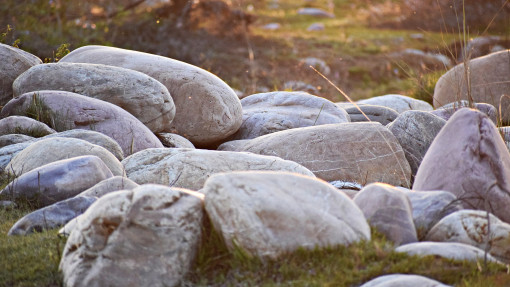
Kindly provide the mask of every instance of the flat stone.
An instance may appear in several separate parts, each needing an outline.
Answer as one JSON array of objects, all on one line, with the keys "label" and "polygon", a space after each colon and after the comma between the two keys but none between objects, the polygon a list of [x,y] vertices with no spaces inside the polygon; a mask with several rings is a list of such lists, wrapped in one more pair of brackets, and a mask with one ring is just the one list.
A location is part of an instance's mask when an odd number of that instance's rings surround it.
[{"label": "flat stone", "polygon": [[345,110],[349,115],[351,122],[358,122],[373,121],[378,122],[385,126],[394,121],[398,117],[399,113],[392,109],[387,107],[382,106],[368,105],[364,104],[355,106],[354,104],[337,103],[337,105]]},{"label": "flat stone", "polygon": [[409,110],[414,110],[429,111],[433,110],[433,106],[426,102],[402,95],[392,94],[387,95],[379,96],[371,98],[358,101],[357,103],[383,106],[391,108],[398,112],[399,114]]},{"label": "flat stone", "polygon": [[[427,256],[437,256],[449,259],[459,260],[478,261],[484,260],[486,254],[483,250],[468,244],[453,242],[417,242],[400,246],[395,249],[396,252],[406,253],[410,255]],[[487,254],[487,260],[493,262],[499,262],[489,254]]]},{"label": "flat stone", "polygon": [[318,8],[301,8],[296,12],[300,15],[304,15],[316,17],[327,18],[333,18],[336,16],[333,14]]}]

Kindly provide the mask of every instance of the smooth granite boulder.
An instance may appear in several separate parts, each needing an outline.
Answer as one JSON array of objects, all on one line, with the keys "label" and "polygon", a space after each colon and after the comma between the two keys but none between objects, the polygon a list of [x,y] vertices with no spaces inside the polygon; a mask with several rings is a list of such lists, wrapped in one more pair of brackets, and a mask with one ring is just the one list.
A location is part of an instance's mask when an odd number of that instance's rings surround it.
[{"label": "smooth granite boulder", "polygon": [[175,106],[168,90],[163,84],[145,74],[129,69],[106,65],[62,62],[63,63],[51,63],[34,66],[28,70],[15,80],[13,84],[14,98],[29,92],[45,90],[56,90],[67,91],[83,95],[108,102],[118,106],[130,113],[138,119],[152,131],[157,132],[170,131],[172,121],[175,115]]},{"label": "smooth granite boulder", "polygon": [[399,114],[409,110],[414,110],[429,111],[433,110],[433,106],[424,101],[415,99],[407,96],[394,94],[389,94],[387,95],[379,96],[371,98],[357,101],[358,103],[363,104],[375,105],[388,107],[393,109],[399,113]]},{"label": "smooth granite boulder", "polygon": [[340,107],[344,109],[349,115],[351,122],[360,122],[371,121],[378,122],[385,126],[392,122],[398,117],[399,113],[392,109],[384,106],[380,106],[364,104],[355,105],[350,103],[335,103]]},{"label": "smooth granite boulder", "polygon": [[395,249],[396,252],[406,253],[410,255],[427,256],[437,256],[449,259],[475,261],[483,261],[487,255],[487,261],[498,262],[498,260],[494,258],[489,254],[485,254],[485,251],[479,248],[467,244],[455,242],[432,242],[426,241],[424,242],[420,242],[412,243],[400,246]]},{"label": "smooth granite boulder", "polygon": [[510,222],[510,212],[508,208],[510,204],[510,154],[498,130],[491,120],[484,114],[478,111],[465,108],[456,112],[450,119],[436,137],[427,152],[421,164],[414,181],[413,190],[425,191],[430,190],[442,190],[452,192],[461,202],[465,208],[487,210],[506,222]]},{"label": "smooth granite boulder", "polygon": [[123,176],[115,176],[104,180],[100,182],[86,190],[85,190],[76,196],[93,197],[101,197],[109,193],[120,190],[130,190],[135,188],[139,186],[139,185],[128,178]]},{"label": "smooth granite boulder", "polygon": [[313,176],[312,172],[297,163],[272,156],[265,156],[254,154],[240,152],[218,151],[214,151],[198,149],[183,149],[179,148],[169,149],[166,148],[162,149],[149,149],[135,154],[122,161],[128,178],[139,184],[154,183],[185,188],[197,191],[202,188],[205,181],[214,173],[234,171],[255,170],[286,171],[293,172],[309,176]]},{"label": "smooth granite boulder", "polygon": [[56,133],[56,131],[52,129],[45,124],[28,117],[20,116],[10,116],[0,120],[0,135],[15,134],[22,134],[34,137],[42,137],[51,134]]},{"label": "smooth granite boulder", "polygon": [[422,276],[418,275],[406,274],[391,274],[387,275],[383,275],[371,280],[360,286],[361,287],[423,287],[452,287],[449,285],[442,284],[442,283],[432,279]]},{"label": "smooth granite boulder", "polygon": [[363,240],[370,240],[370,229],[361,211],[348,196],[325,182],[314,178],[292,173],[282,172],[231,172],[215,174],[208,179],[202,191],[205,195],[205,209],[215,229],[223,238],[227,246],[231,251],[236,246],[253,256],[264,258],[276,258],[282,254],[300,248],[311,249],[339,245],[346,245]]},{"label": "smooth granite boulder", "polygon": [[[447,121],[456,112],[461,109],[465,107],[470,107],[469,101],[461,100],[459,101],[453,102],[440,107],[435,110],[429,112]],[[485,103],[473,103],[474,108],[485,114],[492,120],[494,124],[498,125],[498,111],[493,105]]]},{"label": "smooth granite boulder", "polygon": [[61,59],[59,63],[69,62],[103,64],[132,69],[146,74],[156,79],[166,86],[172,96],[176,109],[176,113],[171,128],[168,132],[176,133],[190,140],[195,146],[200,147],[214,145],[236,132],[242,123],[242,107],[236,94],[225,82],[211,73],[195,66],[169,58],[135,51],[103,46],[85,46],[73,51]]},{"label": "smooth granite boulder", "polygon": [[171,133],[157,133],[156,135],[158,138],[162,143],[164,147],[171,148],[195,148],[193,144],[187,139],[179,135]]},{"label": "smooth granite boulder", "polygon": [[[0,148],[6,147],[7,146],[30,141],[34,139],[33,137],[22,134],[8,134],[0,136]],[[4,165],[3,168],[5,167]]]},{"label": "smooth granite boulder", "polygon": [[125,156],[147,148],[154,148],[163,147],[161,143],[153,133],[135,117],[116,105],[96,99],[65,91],[40,91],[33,93],[27,93],[17,98],[10,101],[3,108],[0,114],[2,118],[13,115],[32,116],[37,115],[41,121],[60,132],[65,130],[78,129],[93,130],[104,134],[115,140],[121,147]]},{"label": "smooth granite boulder", "polygon": [[203,215],[203,196],[187,190],[155,185],[144,185],[131,190],[113,192],[98,199],[78,220],[65,245],[59,268],[62,272],[65,286],[85,286],[89,287],[104,286],[178,286],[184,276],[190,268],[198,249],[201,238],[201,230]]}]

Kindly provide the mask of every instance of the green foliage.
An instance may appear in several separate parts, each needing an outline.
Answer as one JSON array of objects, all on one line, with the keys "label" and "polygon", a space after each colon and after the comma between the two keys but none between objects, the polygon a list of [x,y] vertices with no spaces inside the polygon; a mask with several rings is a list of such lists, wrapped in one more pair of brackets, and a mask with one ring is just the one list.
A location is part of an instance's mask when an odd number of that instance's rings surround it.
[{"label": "green foliage", "polygon": [[408,95],[414,98],[425,101],[433,105],[433,98],[435,86],[440,77],[444,74],[441,70],[436,72],[432,72],[427,74],[423,74],[412,80],[414,81],[414,85],[412,89]]}]

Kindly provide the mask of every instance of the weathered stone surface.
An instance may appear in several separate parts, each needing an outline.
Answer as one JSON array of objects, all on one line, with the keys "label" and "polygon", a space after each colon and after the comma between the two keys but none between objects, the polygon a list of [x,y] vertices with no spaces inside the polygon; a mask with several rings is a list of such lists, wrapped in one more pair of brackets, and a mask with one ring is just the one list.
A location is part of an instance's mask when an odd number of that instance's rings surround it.
[{"label": "weathered stone surface", "polygon": [[232,140],[234,141],[229,141],[221,144],[221,145],[218,146],[217,150],[222,151],[241,151],[244,145],[245,145],[251,140]]},{"label": "weathered stone surface", "polygon": [[396,120],[388,125],[387,128],[394,134],[401,146],[410,165],[413,177],[414,177],[427,151],[435,137],[446,123],[446,121],[427,112],[411,110],[400,114]]},{"label": "weathered stone surface", "polygon": [[392,109],[387,107],[381,106],[362,104],[356,106],[350,103],[337,103],[337,105],[344,109],[349,115],[351,122],[361,122],[368,121],[365,115],[367,116],[369,120],[381,123],[382,125],[386,125],[392,122],[398,117],[399,113]]},{"label": "weathered stone surface", "polygon": [[458,242],[471,245],[488,252],[494,257],[501,261],[508,263],[510,262],[510,224],[503,222],[493,215],[485,211],[473,210],[461,210],[447,216],[442,219],[430,230],[425,239],[426,241],[449,242]]},{"label": "weathered stone surface", "polygon": [[58,131],[63,131],[73,129],[81,129],[97,131],[110,137],[116,141],[122,148],[125,156],[147,148],[152,148],[163,147],[161,143],[151,131],[136,118],[118,106],[96,99],[69,92],[61,91],[40,91],[36,93],[28,93],[10,101],[1,111],[0,116],[3,117],[14,115],[25,115],[33,114],[35,109],[42,121]]},{"label": "weathered stone surface", "polygon": [[359,192],[355,196],[353,200],[363,212],[371,227],[375,228],[385,235],[387,239],[399,245],[415,242],[417,241],[417,234],[413,220],[411,203],[405,194],[398,189],[388,184],[374,183],[366,186]]},{"label": "weathered stone surface", "polygon": [[5,172],[15,176],[18,176],[49,163],[64,159],[80,156],[89,155],[93,155],[100,158],[114,175],[124,175],[123,167],[119,160],[108,151],[102,147],[95,145],[83,140],[72,138],[61,138],[55,137],[41,140],[31,144],[20,152],[16,154],[5,168]]},{"label": "weathered stone surface", "polygon": [[488,206],[490,211],[505,222],[510,222],[510,213],[508,209],[510,202],[510,155],[505,144],[492,121],[485,115],[478,111],[465,108],[455,113],[446,124],[436,137],[426,154],[419,168],[414,182],[413,189],[422,191],[431,190],[442,190],[452,192],[462,203],[464,207],[485,210]]},{"label": "weathered stone surface", "polygon": [[0,148],[0,175],[3,176],[8,176],[8,173],[6,173],[5,169],[8,164],[9,164],[13,157],[30,145],[33,142],[30,141],[26,142],[15,144],[10,145]]},{"label": "weathered stone surface", "polygon": [[179,187],[195,190],[201,189],[206,179],[215,173],[222,172],[250,170],[288,171],[310,176],[314,174],[304,167],[294,162],[285,160],[272,156],[263,156],[254,154],[238,152],[219,151],[215,151],[196,149],[184,149],[176,148],[174,149],[149,149],[135,154],[122,161],[128,178],[139,184],[154,183]]},{"label": "weathered stone surface", "polygon": [[72,219],[81,214],[93,203],[98,199],[94,197],[88,197],[78,196],[61,201],[30,213],[26,215],[16,222],[9,231],[7,235],[27,235],[34,232],[39,232],[46,229],[53,229],[64,225]]},{"label": "weathered stone surface", "polygon": [[170,148],[195,148],[193,144],[187,139],[179,135],[170,133],[158,133],[157,136],[164,146]]},{"label": "weathered stone surface", "polygon": [[510,126],[506,126],[504,127],[499,127],[498,130],[500,134],[501,134],[504,141],[509,151],[510,151]]},{"label": "weathered stone surface", "polygon": [[434,108],[428,103],[424,101],[401,95],[389,94],[390,95],[385,95],[363,100],[358,101],[358,103],[365,104],[376,105],[388,107],[393,109],[399,113],[402,113],[409,110],[415,110],[430,111]]},{"label": "weathered stone surface", "polygon": [[[447,121],[454,113],[464,107],[470,107],[469,101],[461,100],[451,103],[450,103],[438,108],[435,110],[429,112]],[[487,115],[496,125],[498,124],[497,115],[498,113],[495,107],[489,104],[485,103],[474,103],[474,108]]]},{"label": "weathered stone surface", "polygon": [[37,57],[24,51],[14,47],[0,43],[0,59],[3,59],[0,62],[0,83],[0,105],[4,105],[13,98],[13,92],[12,85],[14,81],[18,76],[31,67],[42,63],[42,61]]},{"label": "weathered stone surface", "polygon": [[120,190],[130,190],[135,188],[139,186],[139,185],[126,177],[120,176],[115,176],[104,180],[100,182],[86,190],[80,193],[78,196],[95,197],[101,197],[109,193]]},{"label": "weathered stone surface", "polygon": [[318,177],[327,181],[341,180],[360,183],[383,182],[399,186],[409,186],[411,173],[409,166],[401,147],[392,133],[385,127],[378,123],[343,123],[293,129],[270,134],[250,140],[241,150],[259,154],[276,156],[299,163],[313,172]]},{"label": "weathered stone surface", "polygon": [[[467,82],[464,63],[458,65],[451,69],[438,80],[435,87],[433,99],[434,103],[434,107],[439,107],[449,103],[461,100],[468,100],[468,89],[474,102],[488,103],[499,108],[501,105],[502,119],[504,123],[510,122],[510,99],[508,99],[510,88],[510,50],[507,50],[470,60],[469,63],[469,90]],[[501,96],[506,95],[506,97]]]},{"label": "weathered stone surface", "polygon": [[362,213],[350,198],[330,185],[317,179],[292,173],[280,172],[234,172],[215,174],[207,180],[203,190],[205,194],[205,208],[216,230],[222,235],[228,248],[232,249],[234,244],[254,256],[276,258],[281,254],[300,248],[312,249],[316,247],[322,247],[338,245],[345,245],[362,240],[370,240],[370,229]]},{"label": "weathered stone surface", "polygon": [[304,92],[293,92],[279,91],[277,92],[263,93],[251,95],[242,99],[241,102],[243,109],[243,122],[239,130],[232,136],[231,140],[252,139],[264,135],[284,130],[295,128],[318,125],[349,122],[349,115],[343,110],[330,101]]},{"label": "weathered stone surface", "polygon": [[202,196],[191,191],[155,185],[144,185],[129,191],[118,191],[101,197],[81,216],[66,243],[60,264],[65,286],[177,286],[189,269],[197,251],[201,236],[201,226],[203,215],[203,201]]},{"label": "weathered stone surface", "polygon": [[360,286],[361,287],[418,287],[452,287],[449,285],[442,284],[442,283],[432,279],[422,276],[418,275],[406,274],[392,274],[388,275],[383,275],[371,280]]},{"label": "weathered stone surface", "polygon": [[27,200],[33,202],[34,206],[39,207],[43,207],[73,197],[79,193],[93,186],[99,182],[105,179],[113,176],[111,172],[101,159],[95,156],[81,156],[77,157],[53,162],[25,173],[9,184],[4,189],[0,191],[0,195],[5,196],[14,200]]},{"label": "weathered stone surface", "polygon": [[423,239],[431,228],[440,220],[449,214],[463,209],[461,202],[457,200],[456,196],[449,192],[445,191],[424,191],[402,190],[409,199],[411,203],[414,223],[417,231],[418,239]]},{"label": "weathered stone surface", "polygon": [[20,116],[10,116],[0,120],[0,135],[15,134],[22,134],[34,137],[40,137],[55,133],[57,132],[52,129],[45,124],[28,117]]},{"label": "weathered stone surface", "polygon": [[[484,260],[485,254],[484,250],[478,248],[468,244],[453,242],[417,242],[400,246],[395,249],[396,252],[402,252],[411,255],[428,256],[432,255],[450,259],[459,260],[479,261]],[[499,262],[489,254],[487,254],[487,260],[494,262]]]},{"label": "weathered stone surface", "polygon": [[176,107],[176,114],[169,132],[176,133],[187,138],[196,146],[205,146],[216,143],[236,132],[242,122],[242,110],[240,102],[236,94],[229,86],[216,76],[195,66],[165,57],[111,47],[99,46],[87,46],[74,50],[59,62],[75,62],[103,64],[132,69],[147,74],[164,84],[170,92]]},{"label": "weathered stone surface", "polygon": [[112,66],[96,64],[76,63],[53,63],[38,65],[31,68],[16,79],[13,84],[14,96],[17,97],[25,93],[44,90],[59,90],[72,92],[101,100],[117,105],[133,115],[154,132],[170,131],[172,121],[175,115],[175,106],[168,90],[163,84],[143,73],[128,69]]},{"label": "weathered stone surface", "polygon": [[0,136],[0,148],[11,145],[21,143],[23,143],[34,139],[33,137],[22,134],[8,134]]}]

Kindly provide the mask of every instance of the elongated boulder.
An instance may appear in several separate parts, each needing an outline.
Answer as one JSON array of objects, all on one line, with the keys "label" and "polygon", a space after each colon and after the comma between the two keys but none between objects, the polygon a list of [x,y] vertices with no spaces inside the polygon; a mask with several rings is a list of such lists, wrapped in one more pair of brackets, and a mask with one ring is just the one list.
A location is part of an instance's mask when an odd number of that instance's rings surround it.
[{"label": "elongated boulder", "polygon": [[310,176],[314,176],[312,172],[297,163],[272,156],[265,156],[247,153],[223,151],[213,151],[197,149],[187,149],[176,148],[172,149],[149,149],[135,154],[122,161],[124,167],[128,178],[139,184],[154,183],[185,188],[193,190],[198,190],[202,188],[205,181],[214,173],[234,171],[255,170],[288,171]]},{"label": "elongated boulder", "polygon": [[179,135],[170,133],[158,133],[156,134],[158,138],[161,142],[162,142],[163,146],[170,148],[195,148],[193,144],[187,139]]},{"label": "elongated boulder", "polygon": [[168,90],[163,84],[143,73],[128,69],[112,66],[96,64],[72,63],[49,63],[32,67],[16,79],[13,84],[14,98],[29,92],[45,90],[59,90],[72,92],[101,100],[117,105],[133,115],[154,132],[170,131],[172,121],[175,115],[175,106]]},{"label": "elongated boulder", "polygon": [[510,155],[502,138],[492,121],[484,114],[478,111],[465,108],[456,112],[450,119],[436,137],[429,148],[419,168],[414,182],[413,189],[422,191],[433,190],[443,190],[452,192],[463,204],[467,208],[487,210],[506,222],[510,222],[510,213],[508,209],[510,202]]},{"label": "elongated boulder", "polygon": [[449,242],[458,242],[471,245],[489,252],[494,257],[501,261],[508,263],[510,262],[510,224],[503,222],[493,215],[484,211],[474,210],[461,210],[447,216],[442,219],[430,230],[425,239],[426,241]]},{"label": "elongated boulder", "polygon": [[398,245],[406,244],[417,241],[417,235],[412,214],[412,207],[408,198],[402,191],[388,184],[374,183],[366,186],[354,196],[353,200],[363,212],[371,227],[376,228],[380,232],[386,236],[386,238]]},{"label": "elongated boulder", "polygon": [[318,177],[327,181],[333,181],[338,180],[361,183],[382,182],[398,186],[410,186],[411,171],[401,146],[390,131],[379,123],[343,123],[293,129],[270,134],[253,139],[240,147],[235,147],[240,151],[245,151],[258,154],[276,156],[299,163],[310,170]]},{"label": "elongated boulder", "polygon": [[103,64],[132,69],[146,74],[156,79],[166,86],[172,96],[176,109],[176,114],[169,132],[176,133],[187,138],[196,146],[201,147],[215,144],[236,132],[242,123],[242,110],[240,102],[234,91],[223,81],[211,73],[192,65],[172,59],[160,56],[134,51],[102,46],[85,46],[73,51],[61,59],[60,63],[67,62]]},{"label": "elongated boulder", "polygon": [[34,139],[33,137],[22,134],[8,134],[0,136],[0,149],[7,146],[20,143],[23,143]]},{"label": "elongated boulder", "polygon": [[64,91],[39,91],[34,93],[27,93],[12,100],[4,106],[0,114],[2,118],[13,115],[32,116],[36,116],[43,122],[49,125],[59,132],[72,129],[81,129],[97,131],[110,137],[116,141],[121,147],[125,156],[147,148],[154,148],[163,147],[161,143],[153,133],[135,117],[118,106],[96,99],[73,93]]},{"label": "elongated boulder", "polygon": [[349,197],[332,186],[314,178],[286,172],[232,172],[215,174],[207,180],[203,190],[205,194],[205,209],[215,228],[222,236],[228,248],[233,251],[234,246],[240,247],[252,256],[276,258],[283,253],[288,252],[301,248],[312,249],[316,247],[323,247],[339,245],[345,245],[362,240],[370,240],[370,229],[362,213]]},{"label": "elongated boulder", "polygon": [[36,207],[43,207],[73,197],[79,193],[93,186],[104,179],[109,178],[113,176],[111,172],[101,159],[95,156],[83,156],[57,161],[40,167],[23,174],[0,191],[0,196],[11,198],[14,200],[29,201]]},{"label": "elongated boulder", "polygon": [[430,256],[432,255],[450,259],[458,260],[481,261],[485,260],[485,255],[487,255],[487,261],[497,262],[499,261],[489,254],[485,254],[485,251],[481,249],[468,244],[453,242],[432,242],[426,241],[424,242],[420,242],[412,243],[400,246],[395,249],[396,252],[406,253],[410,255],[426,256]]},{"label": "elongated boulder", "polygon": [[505,50],[470,60],[467,63],[469,73],[465,72],[465,64],[461,63],[448,71],[437,82],[434,91],[433,101],[436,108],[454,102],[461,100],[469,100],[468,91],[474,102],[488,103],[497,108],[501,107],[502,119],[504,123],[510,122],[510,99],[507,98],[510,94],[510,50]]},{"label": "elongated boulder", "polygon": [[[447,121],[457,111],[465,107],[470,107],[470,102],[463,100],[458,100],[460,101],[453,102],[440,107],[433,111],[429,112]],[[492,105],[487,103],[473,103],[473,108],[476,109],[485,114],[497,125],[498,123],[498,112],[496,108]]]},{"label": "elongated boulder", "polygon": [[14,156],[6,167],[5,172],[14,176],[18,176],[49,163],[64,159],[72,158],[78,156],[93,155],[100,158],[114,175],[124,175],[123,167],[120,161],[108,151],[102,147],[95,145],[83,140],[71,138],[48,138],[33,143]]},{"label": "elongated boulder", "polygon": [[40,137],[55,133],[57,132],[52,129],[45,124],[28,117],[20,116],[10,116],[0,120],[0,135],[15,134],[22,134],[34,137]]},{"label": "elongated boulder", "polygon": [[379,96],[371,98],[358,101],[361,104],[365,104],[383,106],[393,109],[399,113],[399,114],[409,110],[414,110],[429,111],[433,110],[433,106],[424,101],[415,99],[407,96],[395,94],[389,94],[387,95]]},{"label": "elongated boulder", "polygon": [[449,285],[442,284],[442,283],[432,279],[422,276],[418,275],[406,274],[392,274],[388,275],[383,275],[371,280],[360,286],[361,287],[413,287],[417,286],[424,287],[452,287]]},{"label": "elongated boulder", "polygon": [[399,114],[394,109],[383,106],[380,106],[364,104],[355,105],[350,103],[337,103],[337,107],[338,106],[344,109],[349,115],[351,122],[356,122],[373,121],[378,122],[386,126],[397,118]]},{"label": "elongated boulder", "polygon": [[155,185],[145,185],[131,190],[113,192],[98,199],[78,220],[65,245],[59,268],[62,272],[65,286],[177,286],[189,269],[196,254],[201,237],[201,226],[203,215],[203,197],[191,191]]},{"label": "elongated boulder", "polygon": [[240,128],[232,138],[232,140],[249,139],[255,138],[263,135],[279,131],[295,128],[317,125],[350,122],[349,115],[342,109],[329,100],[322,98],[303,92],[293,92],[280,91],[274,92],[256,94],[246,97],[241,100],[243,111],[243,122]]},{"label": "elongated boulder", "polygon": [[86,190],[80,193],[78,196],[91,197],[101,197],[109,193],[120,190],[130,190],[140,186],[134,182],[127,177],[119,176],[115,176],[104,180],[100,182]]},{"label": "elongated boulder", "polygon": [[14,47],[0,43],[0,79],[2,79],[0,82],[0,105],[4,105],[13,98],[13,90],[12,85],[15,79],[21,74],[30,68],[34,66],[42,63],[41,59],[29,53]]}]

